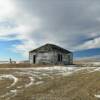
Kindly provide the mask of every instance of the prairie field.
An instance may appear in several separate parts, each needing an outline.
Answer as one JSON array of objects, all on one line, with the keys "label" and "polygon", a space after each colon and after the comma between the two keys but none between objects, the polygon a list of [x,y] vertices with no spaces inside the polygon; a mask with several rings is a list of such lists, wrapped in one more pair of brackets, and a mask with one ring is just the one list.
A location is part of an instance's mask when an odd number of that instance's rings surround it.
[{"label": "prairie field", "polygon": [[28,68],[28,66],[24,68],[0,68],[0,100],[99,100],[100,98],[100,66],[96,67],[96,65],[91,67],[90,66],[92,65],[86,65],[83,67],[80,65],[71,65],[69,66],[62,66],[36,67],[35,68],[31,67]]}]

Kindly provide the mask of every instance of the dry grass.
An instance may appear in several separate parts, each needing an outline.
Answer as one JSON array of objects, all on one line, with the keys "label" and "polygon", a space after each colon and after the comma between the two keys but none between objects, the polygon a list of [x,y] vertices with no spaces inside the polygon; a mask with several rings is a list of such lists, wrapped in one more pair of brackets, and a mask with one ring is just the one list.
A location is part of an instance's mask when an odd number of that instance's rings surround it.
[{"label": "dry grass", "polygon": [[16,68],[19,67],[17,68],[24,67],[31,67],[31,65],[29,64],[0,64],[0,68]]},{"label": "dry grass", "polygon": [[[50,67],[54,66],[56,65],[48,65],[46,63],[45,65],[43,64],[44,65],[40,64],[25,64],[21,63],[19,64],[0,64],[0,68],[24,68],[37,67],[48,67],[46,66]],[[65,66],[63,65],[57,65],[56,66],[61,66]],[[70,66],[68,65],[66,65],[66,66]]]},{"label": "dry grass", "polygon": [[25,93],[26,98],[29,98],[33,93],[34,98],[37,100],[44,100],[44,98],[47,98],[47,100],[98,100],[94,95],[98,93],[99,91],[100,93],[100,73],[98,72],[93,72],[95,73],[85,74],[81,74],[81,73],[74,75],[66,77],[57,77],[53,80],[49,80],[49,83],[47,83],[39,87],[32,87],[28,90],[25,90],[24,95]]},{"label": "dry grass", "polygon": [[49,67],[53,65],[42,65],[36,64],[38,65],[30,64],[25,64],[21,63],[23,64],[19,63],[21,64],[0,64],[0,68],[23,68],[36,67],[44,67],[49,66]]},{"label": "dry grass", "polygon": [[[22,76],[19,75],[21,74],[16,74],[16,72],[20,72],[19,73],[21,72],[17,70],[8,70],[0,69],[0,74],[12,74],[18,78],[19,80],[17,84],[16,82],[16,85],[10,88],[4,88],[8,86],[12,83],[12,80],[8,80],[8,79],[0,81],[0,97],[1,97],[1,95],[5,94],[11,90],[17,89],[18,90],[19,90],[16,95],[10,94],[7,96],[1,98],[0,99],[1,100],[100,100],[93,95],[97,94],[100,94],[100,72],[98,71],[93,72],[89,73],[88,74],[87,70],[83,70],[76,73],[72,74],[68,76],[54,75],[46,76],[42,77],[43,84],[36,85],[34,84],[31,86],[27,88],[24,87],[25,84],[29,82],[28,75],[26,74]],[[18,86],[22,86],[22,87],[18,89]],[[40,79],[35,80],[37,81],[42,80]]]}]

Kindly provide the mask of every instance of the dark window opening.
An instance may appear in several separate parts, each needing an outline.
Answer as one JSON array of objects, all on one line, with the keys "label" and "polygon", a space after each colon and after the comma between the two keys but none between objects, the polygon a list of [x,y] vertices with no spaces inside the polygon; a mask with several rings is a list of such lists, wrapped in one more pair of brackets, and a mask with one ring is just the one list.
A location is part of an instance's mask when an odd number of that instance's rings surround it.
[{"label": "dark window opening", "polygon": [[58,54],[58,63],[60,60],[60,54]]},{"label": "dark window opening", "polygon": [[60,54],[58,54],[58,62],[62,62],[62,55]]},{"label": "dark window opening", "polygon": [[35,65],[36,61],[36,55],[33,55],[33,62]]},{"label": "dark window opening", "polygon": [[61,63],[62,61],[62,55],[60,55],[61,57]]}]

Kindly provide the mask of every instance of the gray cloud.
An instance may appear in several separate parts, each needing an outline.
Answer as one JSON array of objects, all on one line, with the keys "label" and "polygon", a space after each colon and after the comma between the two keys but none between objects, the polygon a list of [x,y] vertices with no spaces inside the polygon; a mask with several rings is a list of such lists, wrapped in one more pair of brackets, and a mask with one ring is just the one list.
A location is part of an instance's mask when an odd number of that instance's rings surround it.
[{"label": "gray cloud", "polygon": [[[70,46],[81,44],[79,43],[84,42],[85,39],[91,38],[91,33],[96,33],[96,35],[100,35],[99,30],[100,32],[100,21],[98,20],[100,17],[100,13],[99,15],[100,9],[99,5],[100,1],[96,0],[76,0],[39,0],[16,0],[16,3],[20,10],[21,10],[25,13],[31,14],[33,16],[39,17],[41,20],[41,24],[39,29],[38,30],[37,34],[35,38],[38,40],[38,37],[42,42],[42,38],[44,40],[43,36],[41,35],[45,35],[48,40],[52,39],[52,42],[54,39],[54,42],[65,44],[66,42],[66,46]],[[30,20],[32,19],[28,19],[26,20]],[[33,36],[34,38],[34,33]],[[55,40],[56,38],[56,42]]]},{"label": "gray cloud", "polygon": [[[100,36],[100,5],[99,7],[100,1],[98,0],[12,0],[13,4],[14,5],[16,9],[15,8],[14,16],[10,18],[14,20],[15,20],[16,25],[17,29],[16,33],[20,32],[17,37],[21,36],[20,40],[21,39],[25,40],[23,41],[24,47],[27,46],[26,40],[28,40],[34,44],[34,47],[40,45],[41,43],[41,45],[47,42],[54,43],[58,44],[64,47],[72,50],[76,50],[76,48],[80,49],[85,47],[85,49],[88,49],[88,46],[91,45],[96,45],[92,47],[98,47],[98,46],[100,39],[97,38]],[[21,49],[23,47],[19,46],[18,47],[17,49]],[[94,40],[98,42],[92,42],[92,40],[94,41]],[[33,19],[36,18],[38,19]],[[84,46],[79,46],[82,45]],[[38,21],[38,25],[37,23]],[[25,36],[26,34],[26,38]]]}]

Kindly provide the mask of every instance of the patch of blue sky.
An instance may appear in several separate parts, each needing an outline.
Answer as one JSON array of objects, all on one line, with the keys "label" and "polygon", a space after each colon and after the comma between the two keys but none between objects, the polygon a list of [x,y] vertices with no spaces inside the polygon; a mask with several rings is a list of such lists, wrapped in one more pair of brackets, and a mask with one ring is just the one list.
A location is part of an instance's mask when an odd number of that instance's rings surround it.
[{"label": "patch of blue sky", "polygon": [[74,58],[81,58],[86,57],[90,57],[98,55],[100,55],[100,48],[92,48],[94,49],[90,49],[78,51],[74,52]]},{"label": "patch of blue sky", "polygon": [[[13,45],[21,44],[22,42],[18,40],[14,40],[12,41],[0,41],[0,59],[5,58],[5,59],[9,58],[7,59],[11,58],[14,59],[19,60],[23,59],[23,56],[15,52],[12,52],[10,48],[12,48],[12,44]],[[13,49],[14,49],[14,48],[13,47]]]}]

